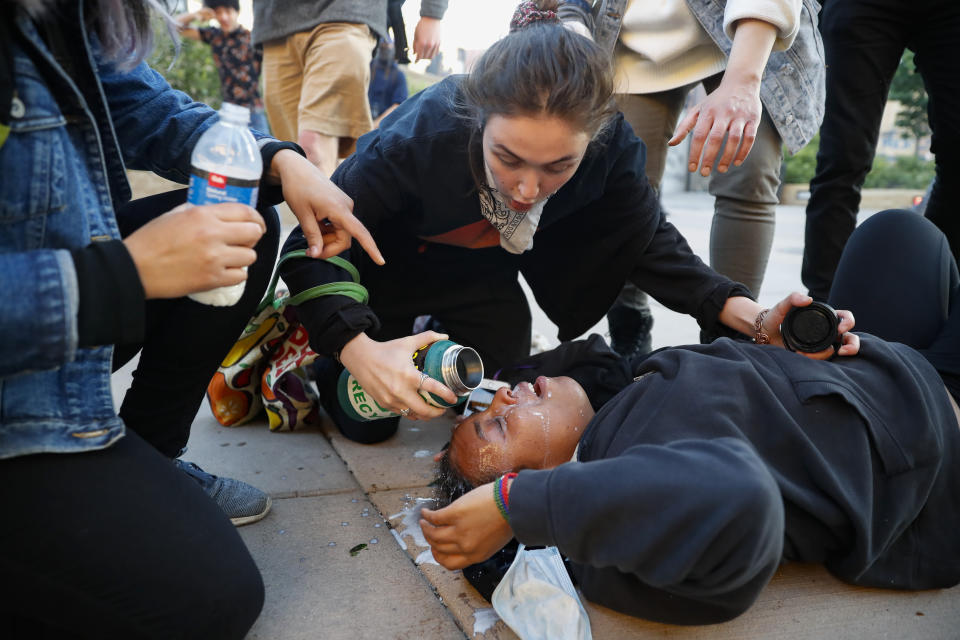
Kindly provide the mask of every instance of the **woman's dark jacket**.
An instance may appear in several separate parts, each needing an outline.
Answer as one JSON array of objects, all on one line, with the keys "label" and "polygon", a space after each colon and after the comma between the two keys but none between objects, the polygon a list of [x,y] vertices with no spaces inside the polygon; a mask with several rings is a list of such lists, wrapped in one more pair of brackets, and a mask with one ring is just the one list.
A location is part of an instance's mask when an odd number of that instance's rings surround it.
[{"label": "woman's dark jacket", "polygon": [[[619,114],[593,143],[575,175],[546,203],[532,249],[522,254],[516,262],[540,306],[559,328],[559,338],[564,341],[581,335],[603,316],[628,278],[669,308],[695,317],[706,333],[716,333],[717,316],[730,295],[750,296],[746,288],[712,271],[690,249],[685,239],[665,218],[644,173],[645,147]],[[354,213],[370,230],[384,252],[389,268],[392,253],[416,250],[416,243],[397,241],[396,235],[406,235],[408,240],[433,237],[483,220],[468,154],[469,128],[454,107],[462,77],[450,77],[410,98],[384,120],[380,128],[360,138],[356,153],[343,162],[332,178],[354,201]],[[331,296],[300,305],[300,315],[311,336],[311,346],[320,353],[333,353],[362,331],[378,326],[371,309],[344,297]],[[348,273],[321,261],[298,260],[285,263],[281,274],[293,293],[327,282],[349,279]],[[356,244],[342,255],[363,271],[377,268]],[[306,247],[301,231],[297,228],[287,241],[285,251]],[[426,286],[430,283],[407,283],[398,269],[395,286]],[[464,273],[463,278],[481,278],[484,274]]]}]

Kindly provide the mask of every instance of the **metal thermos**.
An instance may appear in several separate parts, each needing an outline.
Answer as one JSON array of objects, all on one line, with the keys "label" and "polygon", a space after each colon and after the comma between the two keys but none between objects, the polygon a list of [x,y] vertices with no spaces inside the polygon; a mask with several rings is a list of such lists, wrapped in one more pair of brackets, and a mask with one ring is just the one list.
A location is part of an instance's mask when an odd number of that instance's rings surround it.
[{"label": "metal thermos", "polygon": [[[451,404],[431,393],[421,390],[421,397],[430,404],[437,407],[446,408],[460,403],[479,385],[483,378],[483,365],[478,353],[474,349],[457,344],[449,340],[441,340],[420,348],[412,354],[413,363],[418,370],[443,383],[459,397],[457,403]],[[399,415],[382,407],[369,395],[362,388],[351,373],[344,368],[338,381],[337,397],[345,413],[350,417],[357,420],[375,420]]]}]

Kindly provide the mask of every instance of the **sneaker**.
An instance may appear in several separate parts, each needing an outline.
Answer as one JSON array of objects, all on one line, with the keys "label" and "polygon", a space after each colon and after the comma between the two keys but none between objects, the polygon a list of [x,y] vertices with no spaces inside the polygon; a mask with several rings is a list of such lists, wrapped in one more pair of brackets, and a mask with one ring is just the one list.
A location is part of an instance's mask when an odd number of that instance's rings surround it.
[{"label": "sneaker", "polygon": [[176,466],[197,481],[205,493],[214,500],[226,514],[235,526],[240,526],[258,521],[265,517],[269,511],[272,503],[270,497],[262,491],[244,482],[235,479],[219,477],[203,471],[197,464],[178,459],[172,460]]}]

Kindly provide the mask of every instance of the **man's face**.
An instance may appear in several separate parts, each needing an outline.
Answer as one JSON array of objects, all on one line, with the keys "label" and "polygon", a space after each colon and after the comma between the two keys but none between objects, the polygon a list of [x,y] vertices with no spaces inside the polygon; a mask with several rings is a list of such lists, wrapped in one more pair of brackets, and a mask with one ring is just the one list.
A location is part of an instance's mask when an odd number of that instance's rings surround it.
[{"label": "man's face", "polygon": [[238,14],[237,10],[231,7],[223,6],[214,8],[215,17],[219,24],[222,30],[229,32],[236,28],[238,24]]},{"label": "man's face", "polygon": [[567,377],[552,378],[540,377],[535,384],[520,383],[512,391],[505,388],[499,389],[489,407],[482,412],[466,418],[454,428],[448,453],[452,465],[475,486],[511,470],[550,468],[570,459],[584,429],[594,413],[583,389],[576,381]]}]

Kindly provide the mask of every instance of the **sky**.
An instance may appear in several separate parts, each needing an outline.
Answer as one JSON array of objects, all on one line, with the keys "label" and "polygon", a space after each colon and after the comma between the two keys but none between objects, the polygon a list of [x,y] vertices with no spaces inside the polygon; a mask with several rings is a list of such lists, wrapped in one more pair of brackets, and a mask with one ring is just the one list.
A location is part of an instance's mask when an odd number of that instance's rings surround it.
[{"label": "sky", "polygon": [[[442,28],[441,51],[443,55],[443,64],[457,72],[464,71],[456,66],[458,48],[471,49],[484,49],[508,32],[508,25],[519,0],[449,0],[448,7],[441,24]],[[413,33],[419,19],[420,0],[406,0],[402,9],[407,31],[408,44],[412,47]],[[252,24],[252,0],[240,0],[241,9],[239,21],[249,28]],[[412,70],[423,71],[429,62],[411,63]],[[201,0],[188,0],[188,5],[191,10],[196,10],[202,5]]]},{"label": "sky", "polygon": [[[464,71],[455,66],[458,48],[471,49],[485,49],[498,39],[507,34],[509,22],[519,1],[515,0],[449,0],[449,5],[441,24],[442,28],[441,50],[445,67],[452,67],[456,73]],[[412,48],[414,29],[419,19],[419,0],[406,0],[403,6],[404,21],[407,27],[408,40]],[[410,67],[422,72],[428,63],[413,63]]]}]

